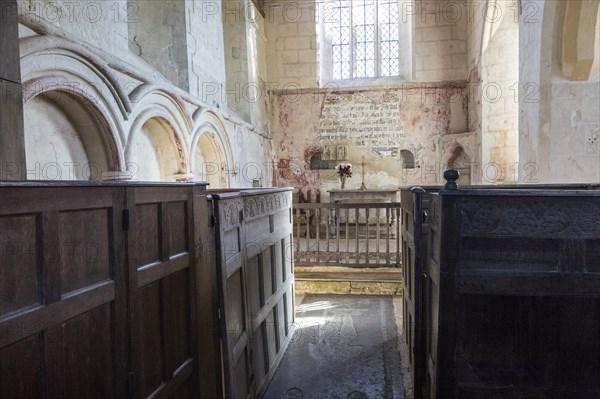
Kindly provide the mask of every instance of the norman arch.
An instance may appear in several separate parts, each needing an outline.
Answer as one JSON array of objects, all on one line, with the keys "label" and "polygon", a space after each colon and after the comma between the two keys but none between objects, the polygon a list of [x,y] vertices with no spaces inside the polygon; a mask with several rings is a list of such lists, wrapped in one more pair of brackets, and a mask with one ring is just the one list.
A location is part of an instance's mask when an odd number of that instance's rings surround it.
[{"label": "norman arch", "polygon": [[61,90],[51,90],[38,94],[24,104],[24,122],[27,176],[31,180],[94,180],[110,177],[113,172],[120,170],[121,165],[118,148],[113,139],[112,132],[102,112],[88,99],[78,93]]},{"label": "norman arch", "polygon": [[25,127],[26,161],[29,179],[56,180],[120,178],[125,165],[123,151],[125,135],[123,126],[130,107],[123,90],[100,59],[87,52],[86,48],[59,38],[37,36],[20,39]]},{"label": "norman arch", "polygon": [[131,101],[134,105],[125,154],[129,173],[132,179],[136,180],[157,181],[174,181],[182,177],[187,179],[189,171],[188,153],[186,149],[191,128],[191,122],[180,101],[158,88],[150,85],[143,85],[135,89],[130,96]]},{"label": "norman arch", "polygon": [[194,117],[195,122],[194,133],[190,152],[191,160],[191,173],[196,180],[209,182],[211,188],[226,188],[230,186],[230,178],[227,172],[234,163],[231,145],[227,131],[223,122],[217,115],[209,111],[197,113]]}]

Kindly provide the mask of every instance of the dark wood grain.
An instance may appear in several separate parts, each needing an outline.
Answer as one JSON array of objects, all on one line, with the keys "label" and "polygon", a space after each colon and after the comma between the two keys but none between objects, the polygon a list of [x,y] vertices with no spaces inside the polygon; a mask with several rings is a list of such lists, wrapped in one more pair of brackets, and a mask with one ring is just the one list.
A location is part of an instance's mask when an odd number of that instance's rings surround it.
[{"label": "dark wood grain", "polygon": [[[415,330],[423,330],[423,351],[415,360],[414,378],[423,380],[415,386],[415,398],[600,398],[600,279],[598,275],[600,256],[600,192],[597,186],[501,187],[442,190],[431,188],[422,191],[421,206],[429,207],[426,234],[419,240],[429,247],[422,265],[422,307],[409,300],[414,280],[409,270],[416,272],[417,266],[406,264],[405,303],[409,315],[417,318]],[[403,240],[418,243],[417,236],[406,227]],[[407,218],[403,216],[403,225],[410,227]],[[403,209],[410,212],[409,206],[403,203]]]},{"label": "dark wood grain", "polygon": [[2,56],[0,59],[0,79],[11,81],[19,84],[21,79],[20,72],[19,43],[19,38],[17,16],[17,2],[12,0],[2,0],[0,3],[0,36],[2,39],[0,42],[0,53]]},{"label": "dark wood grain", "polygon": [[219,321],[219,304],[217,282],[215,236],[212,231],[211,223],[213,215],[212,200],[208,200],[205,190],[197,187],[193,191],[194,199],[191,213],[195,221],[192,225],[193,232],[192,236],[195,252],[192,257],[195,266],[196,300],[196,311],[198,331],[197,351],[199,382],[199,390],[201,398],[223,397],[222,376],[222,362]]},{"label": "dark wood grain", "polygon": [[[125,378],[127,368],[126,319],[126,292],[123,288],[125,265],[121,252],[114,246],[124,238],[121,232],[120,215],[124,205],[124,189],[115,187],[89,187],[80,189],[75,200],[72,189],[11,185],[0,188],[0,209],[3,238],[5,242],[0,269],[4,282],[11,282],[12,287],[0,285],[0,293],[9,307],[0,316],[0,351],[2,355],[2,375],[2,393],[14,397],[71,397],[112,398],[121,397],[126,393]],[[9,383],[8,377],[15,369],[20,373]]]},{"label": "dark wood grain", "polygon": [[260,397],[274,373],[293,331],[293,263],[289,246],[292,231],[291,208],[291,190],[285,189],[259,191],[245,191],[240,194],[232,193],[216,193],[212,197],[217,223],[216,246],[221,318],[221,325],[225,374],[225,397],[230,398]]},{"label": "dark wood grain", "polygon": [[30,306],[40,304],[43,300],[40,296],[42,283],[39,279],[38,270],[38,251],[36,238],[38,233],[36,214],[10,217],[0,217],[0,259],[1,263],[0,270],[0,319],[8,314]]},{"label": "dark wood grain", "polygon": [[198,394],[198,377],[197,326],[195,280],[196,257],[195,252],[198,248],[192,243],[194,222],[188,220],[189,216],[196,216],[193,211],[195,200],[206,200],[206,197],[195,197],[193,186],[163,188],[157,187],[135,187],[128,196],[127,205],[135,221],[127,235],[138,243],[130,247],[129,258],[130,270],[129,291],[133,362],[132,369],[138,382],[134,396],[139,398],[156,397],[168,397],[176,392],[178,396],[186,394],[192,397]]},{"label": "dark wood grain", "polygon": [[[206,374],[200,384],[196,296],[196,269],[200,267],[199,242],[194,237],[209,237],[208,225],[193,220],[208,221],[205,190],[203,185],[83,184],[3,184],[0,188],[0,237],[3,241],[0,268],[0,304],[0,397],[111,398],[161,396],[184,398],[198,397],[199,386],[218,386],[220,379]],[[129,231],[123,231],[123,212],[127,208],[132,218]],[[212,341],[212,350],[218,354],[218,343]],[[202,304],[214,313],[217,306]],[[128,382],[132,372],[134,385]]]}]

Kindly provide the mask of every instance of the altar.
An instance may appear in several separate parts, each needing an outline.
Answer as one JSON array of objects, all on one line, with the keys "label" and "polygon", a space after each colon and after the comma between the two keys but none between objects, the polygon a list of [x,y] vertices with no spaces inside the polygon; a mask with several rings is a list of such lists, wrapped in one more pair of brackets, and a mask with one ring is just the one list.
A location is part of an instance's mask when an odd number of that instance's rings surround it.
[{"label": "altar", "polygon": [[397,201],[397,190],[393,189],[383,190],[385,189],[377,190],[345,190],[335,189],[328,191],[329,195],[329,202],[333,203],[338,202],[395,202]]},{"label": "altar", "polygon": [[[345,190],[335,189],[328,191],[329,195],[329,202],[342,204],[353,203],[359,204],[372,203],[390,203],[397,202],[397,190],[392,189],[368,190]],[[358,224],[366,224],[366,209],[362,208],[359,210],[346,210],[346,212],[340,212],[335,217],[336,221],[339,217],[339,222],[343,224],[347,222],[353,224],[357,222],[356,217],[356,212],[358,212]],[[372,209],[369,215],[369,223],[373,224],[390,222],[393,226],[396,220],[396,215],[392,213],[389,220],[385,210],[376,209]]]}]

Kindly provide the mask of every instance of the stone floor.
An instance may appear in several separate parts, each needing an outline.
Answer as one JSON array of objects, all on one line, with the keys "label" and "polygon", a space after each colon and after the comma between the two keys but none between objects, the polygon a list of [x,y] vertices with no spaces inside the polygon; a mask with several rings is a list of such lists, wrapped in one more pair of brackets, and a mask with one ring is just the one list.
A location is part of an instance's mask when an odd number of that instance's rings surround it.
[{"label": "stone floor", "polygon": [[396,310],[398,297],[386,296],[306,295],[297,307],[296,318],[296,332],[271,382],[262,399],[384,399],[405,399],[403,368],[401,362],[397,322],[401,322]]}]

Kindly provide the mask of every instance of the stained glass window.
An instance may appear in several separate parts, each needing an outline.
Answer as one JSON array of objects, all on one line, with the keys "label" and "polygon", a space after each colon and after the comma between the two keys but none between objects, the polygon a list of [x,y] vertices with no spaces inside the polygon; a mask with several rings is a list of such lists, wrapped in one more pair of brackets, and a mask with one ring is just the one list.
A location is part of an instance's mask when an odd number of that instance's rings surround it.
[{"label": "stained glass window", "polygon": [[331,0],[326,4],[325,20],[326,28],[332,43],[332,74],[334,79],[369,78],[395,76],[400,75],[399,44],[399,13],[398,0]]}]

